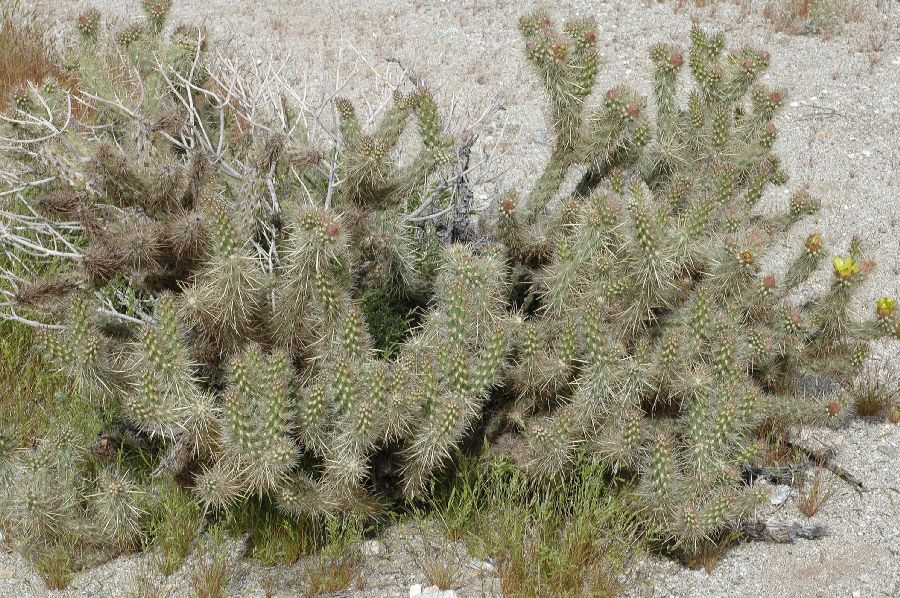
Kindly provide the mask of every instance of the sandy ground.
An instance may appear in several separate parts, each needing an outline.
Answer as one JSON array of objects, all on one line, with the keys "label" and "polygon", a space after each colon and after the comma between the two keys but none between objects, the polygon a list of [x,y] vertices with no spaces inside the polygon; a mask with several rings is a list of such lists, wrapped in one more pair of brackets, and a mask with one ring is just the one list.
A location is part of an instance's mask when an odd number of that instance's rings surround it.
[{"label": "sandy ground", "polygon": [[[600,51],[604,60],[595,94],[624,82],[647,94],[650,90],[647,48],[659,40],[686,46],[691,19],[727,32],[729,45],[755,44],[769,49],[774,60],[765,82],[788,89],[788,104],[776,122],[781,132],[775,148],[792,180],[764,198],[764,207],[785,207],[790,193],[805,187],[824,204],[820,214],[793,230],[787,247],[794,252],[809,232],[820,231],[833,252],[845,252],[852,235],[860,235],[879,263],[876,271],[857,297],[855,308],[860,318],[871,312],[874,300],[883,295],[900,297],[900,29],[900,2],[884,2],[886,42],[876,52],[869,41],[879,22],[876,18],[852,24],[832,39],[776,33],[760,15],[764,1],[753,2],[749,16],[727,2],[713,14],[707,9],[674,11],[674,2],[559,0],[550,11],[559,18],[594,15],[600,25]],[[499,98],[502,107],[478,124],[475,157],[491,159],[476,190],[483,202],[508,188],[529,189],[550,151],[543,95],[522,56],[515,19],[533,4],[506,0],[415,1],[212,0],[175,2],[174,22],[202,23],[238,57],[271,58],[284,65],[284,74],[312,99],[327,97],[336,89],[369,113],[385,103],[390,83],[402,80],[402,71],[385,60],[396,57],[431,85],[440,106],[453,106],[453,126],[460,129],[475,121]],[[788,545],[748,544],[730,552],[711,574],[690,572],[664,561],[646,559],[642,566],[647,582],[634,589],[635,595],[684,596],[900,596],[900,427],[858,421],[839,433],[816,432],[821,441],[836,448],[838,461],[865,482],[870,491],[859,495],[838,484],[839,493],[812,521],[831,526],[831,538]],[[407,596],[410,584],[427,582],[411,555],[416,551],[402,530],[393,530],[384,540],[385,552],[367,562],[366,587],[341,596]],[[66,596],[124,596],[141,568],[139,558],[130,556],[79,576]],[[24,561],[13,554],[0,554],[0,596],[45,596],[46,590]],[[297,596],[297,569],[271,573],[235,558],[233,596],[263,595],[260,580],[273,574],[284,583],[284,596]],[[460,596],[491,595],[496,582],[480,567],[465,565],[467,582]],[[83,1],[39,0],[38,8],[62,19],[87,6]],[[124,21],[137,12],[138,0],[92,2]],[[888,340],[874,347],[871,365],[900,360],[900,343]],[[792,498],[779,510],[781,519],[802,519]],[[802,293],[812,292],[827,283],[830,273],[821,271]],[[186,573],[178,573],[169,585],[185,588]],[[769,262],[776,275],[786,259],[771,258]]]}]

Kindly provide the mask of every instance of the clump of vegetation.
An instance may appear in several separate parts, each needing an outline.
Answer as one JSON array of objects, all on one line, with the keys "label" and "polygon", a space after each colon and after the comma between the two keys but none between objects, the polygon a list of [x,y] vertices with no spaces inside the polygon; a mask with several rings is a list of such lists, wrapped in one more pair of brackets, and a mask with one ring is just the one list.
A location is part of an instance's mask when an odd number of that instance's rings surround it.
[{"label": "clump of vegetation", "polygon": [[[555,143],[548,165],[528,195],[505,193],[479,214],[465,188],[466,157],[473,139],[461,143],[447,131],[431,93],[416,77],[370,125],[347,99],[334,100],[335,128],[327,131],[283,86],[249,81],[211,59],[202,29],[163,26],[170,2],[147,0],[144,22],[108,32],[96,10],[82,14],[64,70],[79,86],[71,90],[50,79],[24,90],[0,132],[0,151],[14,166],[0,237],[12,265],[4,268],[2,317],[37,330],[44,357],[72,382],[73,393],[95,411],[88,427],[61,415],[55,435],[12,454],[3,491],[3,513],[33,555],[73,537],[101,552],[135,546],[158,512],[155,537],[172,572],[193,540],[195,519],[258,523],[274,510],[298,526],[277,543],[254,539],[261,558],[288,561],[305,552],[316,525],[347,526],[394,503],[421,499],[462,452],[487,442],[490,452],[510,454],[524,502],[513,538],[565,535],[558,551],[539,552],[525,540],[501,550],[520,596],[537,587],[609,586],[611,566],[594,567],[633,536],[631,524],[615,528],[625,536],[600,546],[586,532],[598,520],[613,521],[621,499],[604,495],[606,479],[596,472],[562,492],[588,465],[635,486],[628,505],[644,530],[690,558],[710,552],[750,517],[767,492],[742,475],[799,424],[839,422],[846,415],[841,392],[802,395],[791,382],[802,369],[849,381],[864,357],[868,340],[900,334],[892,300],[882,299],[871,321],[854,323],[847,312],[854,292],[875,266],[858,240],[830,262],[834,282],[823,296],[797,307],[787,295],[826,261],[821,235],[811,234],[781,280],[762,271],[760,256],[819,204],[801,191],[780,214],[761,214],[755,208],[768,186],[787,182],[772,149],[778,131],[771,121],[787,95],[758,83],[771,56],[749,46],[726,53],[724,35],[692,29],[690,48],[653,46],[652,101],[623,85],[609,90],[596,110],[587,111],[599,64],[597,23],[589,19],[567,22],[560,31],[543,12],[520,20],[527,57],[547,90]],[[354,579],[356,562],[347,551],[325,552],[309,570],[309,591],[328,591]],[[147,485],[169,482],[177,496],[146,502]],[[118,458],[99,459],[90,441],[99,433]],[[677,100],[685,66],[694,80],[685,106]],[[399,157],[400,140],[411,129],[414,153]],[[185,526],[170,530],[167,513],[185,517]],[[221,579],[221,567],[211,560],[208,578]],[[528,477],[557,494],[534,492]],[[573,173],[581,176],[573,190],[563,186]]]},{"label": "clump of vegetation", "polygon": [[59,62],[48,40],[46,24],[32,12],[26,10],[17,2],[4,2],[0,10],[0,111],[24,99],[22,89],[30,83],[36,84],[59,75]]},{"label": "clump of vegetation", "polygon": [[[429,503],[430,515],[448,537],[465,542],[474,555],[496,565],[503,595],[513,598],[539,598],[566,595],[589,596],[616,596],[628,581],[625,574],[641,551],[639,539],[652,530],[640,530],[633,503],[635,497],[616,488],[605,469],[582,461],[569,473],[546,484],[538,484],[508,460],[493,458],[463,459],[455,478],[437,486]],[[454,571],[452,560],[443,554],[432,559],[432,573],[445,575]]]},{"label": "clump of vegetation", "polygon": [[[856,413],[861,416],[891,419],[893,413],[900,410],[900,376],[896,366],[887,362],[876,362],[863,369],[853,383],[851,393]],[[882,309],[887,309],[888,303],[881,302]]]},{"label": "clump of vegetation", "polygon": [[815,474],[810,481],[808,474],[805,473],[801,475],[798,483],[798,507],[801,513],[809,518],[819,512],[834,495],[835,491],[836,478],[831,478],[828,482],[823,478],[823,474],[821,470],[816,470]]},{"label": "clump of vegetation", "polygon": [[827,35],[839,33],[843,27],[852,3],[841,0],[771,0],[765,5],[764,16],[775,25],[776,30],[796,34],[810,34]]},{"label": "clump of vegetation", "polygon": [[229,595],[228,588],[234,573],[228,561],[224,534],[217,528],[212,530],[190,574],[190,586],[196,598],[224,598]]}]

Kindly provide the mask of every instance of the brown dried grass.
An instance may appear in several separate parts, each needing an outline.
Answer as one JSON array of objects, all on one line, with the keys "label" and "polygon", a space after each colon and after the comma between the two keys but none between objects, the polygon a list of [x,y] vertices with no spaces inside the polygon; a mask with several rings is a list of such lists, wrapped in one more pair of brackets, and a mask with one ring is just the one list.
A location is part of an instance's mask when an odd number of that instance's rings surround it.
[{"label": "brown dried grass", "polygon": [[39,83],[47,77],[55,77],[59,75],[57,56],[49,43],[48,30],[45,22],[33,12],[20,9],[18,3],[3,3],[0,18],[0,111],[6,110],[12,100],[14,94],[28,82]]}]

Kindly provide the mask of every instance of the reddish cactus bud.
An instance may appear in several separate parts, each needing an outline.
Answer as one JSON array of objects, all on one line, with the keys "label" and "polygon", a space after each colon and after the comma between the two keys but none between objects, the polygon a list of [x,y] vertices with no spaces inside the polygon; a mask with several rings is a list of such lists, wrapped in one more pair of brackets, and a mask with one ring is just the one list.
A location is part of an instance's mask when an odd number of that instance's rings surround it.
[{"label": "reddish cactus bud", "polygon": [[875,262],[871,260],[865,260],[860,263],[860,272],[863,274],[869,274],[873,270],[875,266]]},{"label": "reddish cactus bud", "polygon": [[611,89],[606,92],[605,97],[607,101],[612,101],[618,99],[619,95],[619,90],[615,89]]},{"label": "reddish cactus bud", "polygon": [[641,111],[640,107],[636,103],[631,103],[626,108],[628,116],[632,118],[635,118],[640,115]]},{"label": "reddish cactus bud", "polygon": [[742,66],[745,70],[752,71],[755,65],[753,61],[751,59],[747,59],[742,62]]},{"label": "reddish cactus bud", "polygon": [[549,28],[551,25],[551,21],[548,16],[543,16],[539,18],[538,24],[543,28]]},{"label": "reddish cactus bud", "polygon": [[774,91],[769,94],[768,98],[771,103],[776,106],[780,106],[783,101],[783,95],[778,91]]},{"label": "reddish cactus bud", "polygon": [[511,195],[505,195],[500,201],[500,206],[502,211],[507,214],[512,214],[515,210],[517,208],[515,198]]},{"label": "reddish cactus bud", "polygon": [[597,36],[596,31],[592,30],[588,30],[584,35],[584,40],[586,44],[592,45],[596,44],[597,40]]},{"label": "reddish cactus bud", "polygon": [[669,58],[669,62],[671,66],[677,69],[681,67],[684,63],[684,58],[682,54],[678,52],[674,52]]},{"label": "reddish cactus bud", "polygon": [[834,417],[838,416],[841,412],[841,404],[836,400],[830,400],[826,405],[826,411],[830,417]]},{"label": "reddish cactus bud", "polygon": [[771,291],[775,289],[777,285],[777,281],[773,275],[766,275],[763,280],[763,288],[767,291]]},{"label": "reddish cactus bud", "polygon": [[761,245],[765,244],[768,240],[767,235],[762,232],[755,229],[750,232],[749,236],[749,240],[751,244],[756,245]]},{"label": "reddish cactus bud", "polygon": [[337,222],[333,221],[327,225],[325,230],[326,234],[329,238],[333,239],[337,238],[340,234],[340,228]]}]

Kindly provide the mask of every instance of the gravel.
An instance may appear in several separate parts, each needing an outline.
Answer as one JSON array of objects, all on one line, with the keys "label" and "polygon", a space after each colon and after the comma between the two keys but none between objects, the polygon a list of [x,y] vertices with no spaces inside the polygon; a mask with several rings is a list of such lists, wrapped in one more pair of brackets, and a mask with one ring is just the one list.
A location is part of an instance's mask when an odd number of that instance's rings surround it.
[{"label": "gravel", "polygon": [[[753,43],[769,49],[774,60],[764,82],[789,89],[789,102],[776,121],[780,134],[775,148],[791,178],[786,188],[773,190],[763,199],[763,208],[784,208],[791,192],[804,188],[823,202],[821,212],[793,230],[787,243],[771,252],[768,265],[777,276],[808,234],[817,230],[833,252],[846,252],[852,235],[859,235],[878,260],[877,268],[852,305],[857,317],[867,317],[880,295],[900,297],[900,146],[896,140],[900,114],[900,43],[900,3],[886,2],[887,42],[875,53],[868,41],[876,20],[853,23],[832,39],[776,33],[761,15],[762,1],[743,17],[737,4],[721,3],[716,9],[675,9],[676,2],[625,0],[558,0],[552,10],[559,18],[595,15],[600,25],[600,52],[604,59],[595,95],[620,82],[650,93],[647,46],[662,41],[686,45],[691,20],[726,31],[730,47]],[[400,4],[392,0],[272,0],[262,3],[233,0],[176,1],[173,22],[204,23],[213,38],[236,57],[270,58],[284,66],[285,76],[311,95],[326,97],[335,89],[371,113],[387,101],[389,88],[403,78],[402,69],[385,61],[395,57],[430,84],[440,106],[453,106],[453,127],[475,122],[499,98],[501,108],[480,123],[473,159],[491,158],[475,194],[482,202],[509,188],[529,189],[550,152],[543,94],[522,57],[515,20],[531,3],[497,0],[418,1]],[[809,522],[828,526],[829,537],[792,544],[746,543],[728,552],[711,572],[686,570],[674,562],[647,556],[637,571],[644,581],[629,592],[635,596],[854,596],[900,596],[900,426],[856,420],[842,431],[808,430],[804,441],[814,447],[834,447],[836,461],[863,481],[867,491],[858,494],[840,480],[833,481],[835,494]],[[374,544],[365,544],[365,571],[360,588],[341,592],[340,596],[381,598],[407,596],[417,584],[425,597],[431,586],[419,565],[414,532],[402,526],[389,530]],[[135,585],[150,556],[126,556],[78,576],[68,591],[48,593],[30,566],[16,554],[0,553],[0,596],[125,596]],[[270,571],[239,557],[241,543],[231,545],[232,580],[229,596],[264,596],[263,582],[275,584],[279,596],[298,596],[304,564]],[[493,566],[471,565],[461,548],[452,546],[463,563],[458,597],[500,595]],[[89,4],[67,0],[37,0],[37,8],[63,21]],[[138,12],[138,0],[91,2],[124,22]],[[900,342],[883,340],[872,347],[871,364],[900,361]],[[797,509],[796,491],[771,507],[780,520],[807,522]],[[191,560],[166,582],[176,596],[187,595]],[[823,270],[798,292],[799,300],[824,288],[831,274]]]}]

